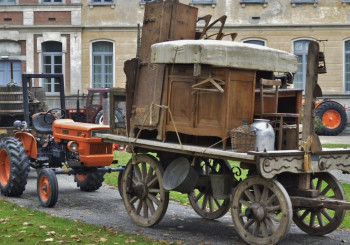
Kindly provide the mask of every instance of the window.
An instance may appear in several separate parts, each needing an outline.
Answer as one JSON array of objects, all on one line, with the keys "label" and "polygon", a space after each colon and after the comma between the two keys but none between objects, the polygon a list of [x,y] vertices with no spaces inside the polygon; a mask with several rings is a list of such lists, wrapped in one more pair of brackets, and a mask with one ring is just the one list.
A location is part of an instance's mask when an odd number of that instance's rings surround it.
[{"label": "window", "polygon": [[306,74],[307,62],[308,47],[310,42],[309,40],[300,40],[294,42],[294,53],[298,58],[298,67],[297,72],[294,77],[294,88],[301,89],[305,89]]},{"label": "window", "polygon": [[108,5],[113,4],[113,0],[92,0],[92,4],[95,5]]},{"label": "window", "polygon": [[[44,74],[61,74],[62,72],[62,43],[58,42],[50,41],[42,43],[42,58],[43,70],[42,70]],[[57,78],[47,78],[43,79],[43,85],[45,89],[46,92],[51,93],[55,93],[60,92],[59,90],[60,88],[59,83]]]},{"label": "window", "polygon": [[62,2],[62,0],[41,0],[44,2],[42,3],[55,4],[61,4]]},{"label": "window", "polygon": [[292,0],[292,3],[317,3],[317,0]]},{"label": "window", "polygon": [[261,4],[264,6],[262,7],[267,7],[267,0],[241,0],[240,3],[243,8],[247,5],[245,4]]},{"label": "window", "polygon": [[267,1],[263,0],[242,0],[242,3],[264,3]]},{"label": "window", "polygon": [[[21,85],[21,62],[19,61],[0,61],[0,84],[1,86],[5,86],[9,83],[12,82],[19,86]],[[11,78],[12,76],[12,80]]]},{"label": "window", "polygon": [[345,67],[344,72],[345,70],[345,92],[350,92],[350,40],[349,40],[345,42]]},{"label": "window", "polygon": [[192,4],[215,4],[215,0],[192,0]]},{"label": "window", "polygon": [[0,5],[6,5],[10,4],[14,4],[17,2],[14,0],[0,0]]},{"label": "window", "polygon": [[257,40],[251,39],[253,40],[246,40],[242,42],[244,43],[255,44],[256,45],[265,46],[265,41],[261,40]]},{"label": "window", "polygon": [[104,41],[100,41],[92,44],[92,86],[95,88],[109,88],[113,86],[113,44],[110,42]]},{"label": "window", "polygon": [[292,0],[291,3],[294,8],[296,5],[297,4],[312,4],[316,7],[318,3],[318,1],[316,0]]}]

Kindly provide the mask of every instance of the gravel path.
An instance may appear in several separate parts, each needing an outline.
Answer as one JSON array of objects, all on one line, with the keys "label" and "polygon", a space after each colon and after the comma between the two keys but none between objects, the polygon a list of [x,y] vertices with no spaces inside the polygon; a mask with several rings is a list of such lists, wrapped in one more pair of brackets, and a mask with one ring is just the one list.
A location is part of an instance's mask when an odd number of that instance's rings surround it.
[{"label": "gravel path", "polygon": [[[208,221],[201,218],[195,213],[191,207],[186,207],[174,202],[170,202],[166,215],[160,223],[152,228],[145,228],[135,225],[128,216],[124,208],[123,202],[117,189],[105,186],[94,192],[81,192],[73,181],[73,177],[60,175],[58,176],[59,188],[59,197],[58,202],[55,207],[50,209],[41,207],[36,194],[36,175],[35,171],[31,171],[25,193],[19,198],[8,198],[0,195],[0,197],[24,206],[34,209],[48,212],[54,215],[74,220],[79,220],[91,224],[102,226],[111,227],[119,231],[123,231],[135,234],[140,234],[157,239],[164,239],[170,241],[182,241],[186,244],[211,244],[215,245],[236,244],[244,244],[238,235],[234,228],[230,214],[229,212],[223,217],[215,221]],[[331,245],[340,244],[350,244],[350,232],[344,231],[336,231],[328,235],[321,237],[316,237],[306,234],[301,231],[293,224],[288,236],[279,244],[285,245],[304,244],[312,245],[313,244]]]}]

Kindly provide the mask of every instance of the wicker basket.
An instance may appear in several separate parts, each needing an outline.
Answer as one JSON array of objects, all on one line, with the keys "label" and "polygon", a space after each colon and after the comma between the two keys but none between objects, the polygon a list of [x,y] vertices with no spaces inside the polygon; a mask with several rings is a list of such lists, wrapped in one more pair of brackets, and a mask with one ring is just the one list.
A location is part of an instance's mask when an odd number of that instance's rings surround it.
[{"label": "wicker basket", "polygon": [[255,149],[254,148],[254,147],[256,139],[256,132],[251,130],[249,126],[248,125],[244,125],[232,130],[231,130],[230,134],[231,138],[231,143],[233,152],[234,151],[243,152],[247,152]]}]

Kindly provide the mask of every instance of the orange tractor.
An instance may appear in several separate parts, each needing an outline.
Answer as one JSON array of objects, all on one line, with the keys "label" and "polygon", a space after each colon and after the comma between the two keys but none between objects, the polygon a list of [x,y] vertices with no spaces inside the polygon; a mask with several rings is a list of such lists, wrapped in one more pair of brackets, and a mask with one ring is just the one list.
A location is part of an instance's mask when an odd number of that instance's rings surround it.
[{"label": "orange tractor", "polygon": [[[6,137],[0,140],[0,185],[1,193],[7,196],[18,196],[22,194],[26,187],[28,173],[31,167],[36,169],[38,173],[37,188],[39,200],[43,206],[52,207],[56,204],[58,197],[58,186],[56,174],[65,174],[74,175],[78,186],[83,191],[94,191],[101,187],[106,172],[119,171],[123,171],[123,167],[111,169],[112,168],[103,168],[113,163],[113,156],[114,144],[110,143],[102,143],[101,138],[96,137],[96,133],[109,132],[109,126],[96,124],[76,122],[70,119],[63,119],[65,115],[64,102],[62,108],[52,109],[46,112],[41,112],[32,116],[32,121],[33,131],[26,126],[29,124],[29,119],[23,122],[17,121],[13,124],[16,129],[13,137]],[[24,91],[29,78],[35,77],[47,77],[50,75],[22,74]],[[63,75],[60,83],[63,87]],[[26,103],[27,97],[24,93],[24,100]],[[25,107],[25,116],[27,111],[29,107]],[[55,169],[65,167],[64,169]]]},{"label": "orange tractor", "polygon": [[322,135],[330,135],[334,136],[339,134],[346,128],[347,124],[347,120],[346,107],[335,101],[331,100],[324,100],[322,101],[317,101],[315,106],[316,116],[319,117],[325,126],[323,130]]}]

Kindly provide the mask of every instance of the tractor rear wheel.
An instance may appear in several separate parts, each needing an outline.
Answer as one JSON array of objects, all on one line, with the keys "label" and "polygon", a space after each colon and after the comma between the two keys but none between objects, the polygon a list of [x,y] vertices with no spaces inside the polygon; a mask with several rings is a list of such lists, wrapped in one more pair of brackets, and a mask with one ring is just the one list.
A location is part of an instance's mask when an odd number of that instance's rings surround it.
[{"label": "tractor rear wheel", "polygon": [[[122,111],[118,108],[116,108],[115,111],[115,123],[117,128],[125,128],[125,117]],[[102,111],[98,112],[95,118],[95,124],[99,124],[102,125],[103,123],[103,110],[100,110]]]},{"label": "tractor rear wheel", "polygon": [[104,174],[106,173],[100,172],[90,172],[92,173],[84,174],[79,174],[75,175],[74,180],[76,183],[77,181],[77,187],[80,187],[81,192],[82,191],[89,192],[97,190],[101,187],[104,180]]},{"label": "tractor rear wheel", "polygon": [[57,203],[58,197],[58,185],[57,178],[55,173],[52,169],[48,168],[44,168],[39,174],[37,181],[37,192],[39,200],[42,206],[47,207],[53,207]]},{"label": "tractor rear wheel", "polygon": [[22,194],[25,189],[27,182],[28,172],[30,171],[30,167],[28,159],[23,146],[21,142],[16,138],[10,137],[8,138],[3,138],[0,142],[0,185],[1,193],[7,196],[18,196]]},{"label": "tractor rear wheel", "polygon": [[345,128],[347,124],[347,115],[345,109],[339,104],[335,102],[331,101],[329,101],[322,103],[316,110],[316,116],[319,117],[325,126],[325,127],[322,134],[323,135],[335,136],[341,133]]}]

